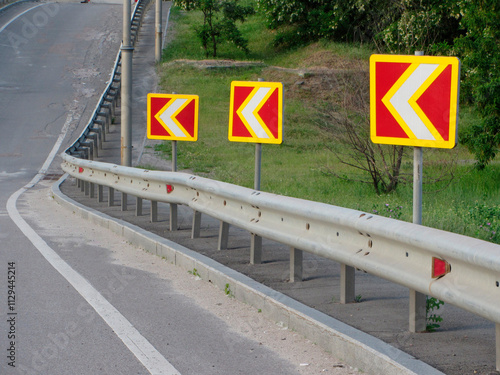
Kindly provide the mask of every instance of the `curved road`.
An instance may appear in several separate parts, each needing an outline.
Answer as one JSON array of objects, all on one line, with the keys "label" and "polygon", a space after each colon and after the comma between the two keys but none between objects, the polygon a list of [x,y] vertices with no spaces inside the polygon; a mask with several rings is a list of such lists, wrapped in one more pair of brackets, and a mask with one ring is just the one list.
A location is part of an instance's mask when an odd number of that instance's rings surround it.
[{"label": "curved road", "polygon": [[[229,374],[282,374],[305,373],[308,347],[301,342],[301,355],[282,356],[259,342],[230,329],[223,320],[201,307],[172,287],[172,282],[149,273],[150,266],[142,270],[116,260],[118,251],[138,252],[116,236],[108,236],[59,210],[47,200],[47,174],[59,173],[58,161],[48,162],[80,133],[107,82],[120,43],[122,7],[112,4],[82,4],[77,1],[72,3],[20,3],[0,12],[0,353],[0,374],[7,374]],[[344,374],[355,372],[321,354],[327,361]],[[238,324],[246,328],[249,323],[244,320]]]}]

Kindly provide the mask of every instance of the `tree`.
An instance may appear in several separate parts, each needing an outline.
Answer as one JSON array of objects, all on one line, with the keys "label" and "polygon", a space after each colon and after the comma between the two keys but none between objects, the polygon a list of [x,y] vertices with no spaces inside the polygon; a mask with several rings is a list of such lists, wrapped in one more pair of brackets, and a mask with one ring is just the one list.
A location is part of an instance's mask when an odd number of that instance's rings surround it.
[{"label": "tree", "polygon": [[500,3],[496,0],[295,0],[258,0],[258,9],[265,15],[269,27],[279,31],[274,44],[285,46],[308,43],[319,39],[326,38],[341,41],[373,41],[381,52],[412,54],[418,49],[430,54],[452,55],[461,57],[462,64],[461,100],[475,106],[480,122],[460,134],[460,142],[465,144],[474,155],[479,168],[483,168],[498,154],[500,146]]},{"label": "tree", "polygon": [[463,83],[461,87],[463,98],[475,106],[476,112],[481,119],[480,123],[472,126],[464,136],[462,141],[475,156],[477,168],[483,169],[498,153],[500,144],[500,4],[495,0],[470,0],[465,2],[462,21],[463,27],[467,30],[466,34],[456,39],[455,44],[456,50],[462,58]]},{"label": "tree", "polygon": [[346,30],[357,24],[351,21],[349,13],[349,7],[355,0],[342,1],[340,0],[333,1],[329,0],[258,0],[257,9],[265,16],[269,28],[280,30],[275,40],[275,45],[290,46],[307,43],[322,38],[330,38],[335,37],[342,38],[346,36]]},{"label": "tree", "polygon": [[460,3],[455,0],[404,0],[393,3],[391,19],[386,18],[386,24],[379,25],[375,38],[383,41],[383,48],[395,53],[411,54],[418,50],[424,51],[428,54],[439,53],[448,53],[455,38],[463,34],[464,30],[460,27],[461,13]]},{"label": "tree", "polygon": [[369,82],[368,72],[361,66],[355,66],[351,71],[338,74],[336,86],[339,90],[338,95],[341,99],[336,103],[329,103],[326,107],[321,109],[318,124],[335,142],[331,149],[335,154],[340,162],[362,172],[358,178],[351,176],[347,177],[340,175],[335,171],[328,171],[339,177],[371,184],[377,194],[393,192],[398,186],[404,177],[401,172],[402,162],[405,151],[404,146],[394,146],[375,144],[370,140],[369,93],[367,89]]},{"label": "tree", "polygon": [[237,0],[175,0],[175,4],[185,10],[200,10],[203,14],[203,24],[195,28],[197,34],[207,57],[211,54],[215,58],[217,55],[217,46],[222,42],[229,41],[248,53],[248,42],[242,35],[236,25],[237,21],[243,22],[250,15],[254,14],[254,9],[250,6],[244,6],[237,4]]}]

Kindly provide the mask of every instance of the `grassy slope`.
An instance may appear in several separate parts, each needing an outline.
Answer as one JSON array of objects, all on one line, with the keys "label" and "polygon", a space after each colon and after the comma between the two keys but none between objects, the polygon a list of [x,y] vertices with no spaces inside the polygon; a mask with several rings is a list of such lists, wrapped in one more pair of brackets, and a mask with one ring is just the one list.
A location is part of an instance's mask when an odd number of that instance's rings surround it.
[{"label": "grassy slope", "polygon": [[[339,179],[328,172],[334,170],[336,174],[354,177],[357,172],[340,163],[329,148],[339,146],[332,145],[329,137],[315,122],[318,106],[325,102],[339,100],[334,88],[328,89],[331,83],[269,67],[304,68],[320,66],[336,69],[355,67],[367,70],[367,62],[372,50],[368,47],[322,42],[291,51],[276,51],[272,46],[273,32],[265,29],[260,18],[256,15],[242,25],[241,29],[248,39],[251,52],[248,56],[228,45],[220,46],[218,59],[226,59],[263,61],[267,66],[229,69],[200,69],[174,61],[181,59],[202,60],[204,55],[192,29],[192,23],[202,20],[198,14],[173,11],[171,21],[170,39],[164,54],[164,63],[159,67],[163,92],[176,92],[182,94],[196,94],[200,96],[199,142],[178,142],[178,161],[181,167],[212,178],[248,187],[253,187],[254,145],[229,142],[227,138],[230,83],[234,80],[256,80],[263,77],[266,81],[283,81],[285,88],[285,122],[284,141],[282,145],[263,145],[262,178],[261,190],[367,211],[411,221],[412,209],[412,184],[401,185],[394,194],[377,196],[370,185]],[[424,184],[423,211],[423,224],[429,226],[490,240],[500,243],[500,165],[496,162],[481,173],[472,169],[472,157],[463,147],[459,146],[453,150],[424,149],[424,175],[434,175],[452,160],[459,160],[452,184]],[[412,175],[412,150],[408,148],[408,155],[404,161],[404,171]],[[462,128],[475,120],[467,111],[462,110],[460,121]],[[165,142],[162,148],[168,158],[170,154],[170,142]]]}]

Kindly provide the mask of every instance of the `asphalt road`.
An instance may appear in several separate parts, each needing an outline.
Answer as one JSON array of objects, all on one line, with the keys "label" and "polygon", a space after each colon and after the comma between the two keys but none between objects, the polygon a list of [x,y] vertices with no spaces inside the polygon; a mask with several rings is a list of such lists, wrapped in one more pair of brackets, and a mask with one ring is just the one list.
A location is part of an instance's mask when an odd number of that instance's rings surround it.
[{"label": "asphalt road", "polygon": [[[0,353],[0,374],[7,374],[221,374],[285,374],[318,372],[309,362],[315,346],[293,336],[276,335],[277,344],[270,348],[264,339],[255,338],[256,327],[245,333],[234,329],[219,316],[203,307],[178,284],[181,276],[164,275],[160,278],[150,270],[158,259],[144,258],[142,266],[137,265],[138,250],[116,236],[108,235],[72,217],[70,212],[61,212],[47,195],[48,175],[61,173],[57,154],[79,134],[107,81],[120,43],[121,7],[112,4],[48,3],[25,2],[0,12]],[[325,354],[320,357],[330,368],[329,373],[352,374],[356,372]],[[282,348],[288,338],[301,353],[284,355]],[[246,328],[249,322],[234,313],[230,321]],[[213,309],[224,305],[224,313],[231,311],[225,301],[209,304]],[[266,332],[275,333],[277,329],[271,325]],[[258,311],[246,312],[256,317]]]},{"label": "asphalt road", "polygon": [[[232,228],[228,251],[217,251],[218,222],[204,217],[202,223],[202,237],[196,240],[190,238],[192,219],[190,210],[179,206],[179,211],[183,213],[179,218],[180,231],[168,232],[168,205],[160,208],[160,221],[156,223],[149,222],[147,205],[143,217],[135,217],[133,197],[129,197],[130,210],[123,212],[117,206],[107,207],[68,187],[66,193],[80,202],[108,214],[135,224],[214,259],[219,262],[318,310],[385,341],[448,374],[493,374],[495,366],[495,337],[494,324],[448,304],[435,313],[444,317],[440,329],[433,333],[409,334],[408,329],[408,293],[407,289],[362,272],[356,272],[356,291],[361,303],[343,305],[339,303],[339,265],[334,262],[305,254],[304,267],[304,282],[288,283],[289,248],[264,239],[263,265],[249,265],[249,233]],[[151,165],[158,169],[169,170],[170,162],[154,156],[154,142],[150,141],[138,160],[134,157],[134,165]],[[102,160],[117,163],[119,151],[118,137],[114,134],[108,138]],[[140,80],[134,87],[143,87]],[[117,204],[120,197],[116,195]]]}]

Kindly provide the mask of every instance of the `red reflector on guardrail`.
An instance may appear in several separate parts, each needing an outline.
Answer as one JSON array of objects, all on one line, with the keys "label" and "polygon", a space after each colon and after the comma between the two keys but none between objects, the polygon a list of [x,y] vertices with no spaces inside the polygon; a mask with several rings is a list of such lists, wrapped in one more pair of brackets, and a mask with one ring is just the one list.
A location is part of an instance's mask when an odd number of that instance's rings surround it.
[{"label": "red reflector on guardrail", "polygon": [[447,262],[444,260],[434,257],[432,259],[432,278],[438,278],[443,276],[450,272],[451,272],[451,265]]},{"label": "red reflector on guardrail", "polygon": [[84,169],[81,167],[79,167],[79,173],[83,173]]},{"label": "red reflector on guardrail", "polygon": [[170,194],[174,189],[173,185],[166,185],[166,188],[167,194]]}]

